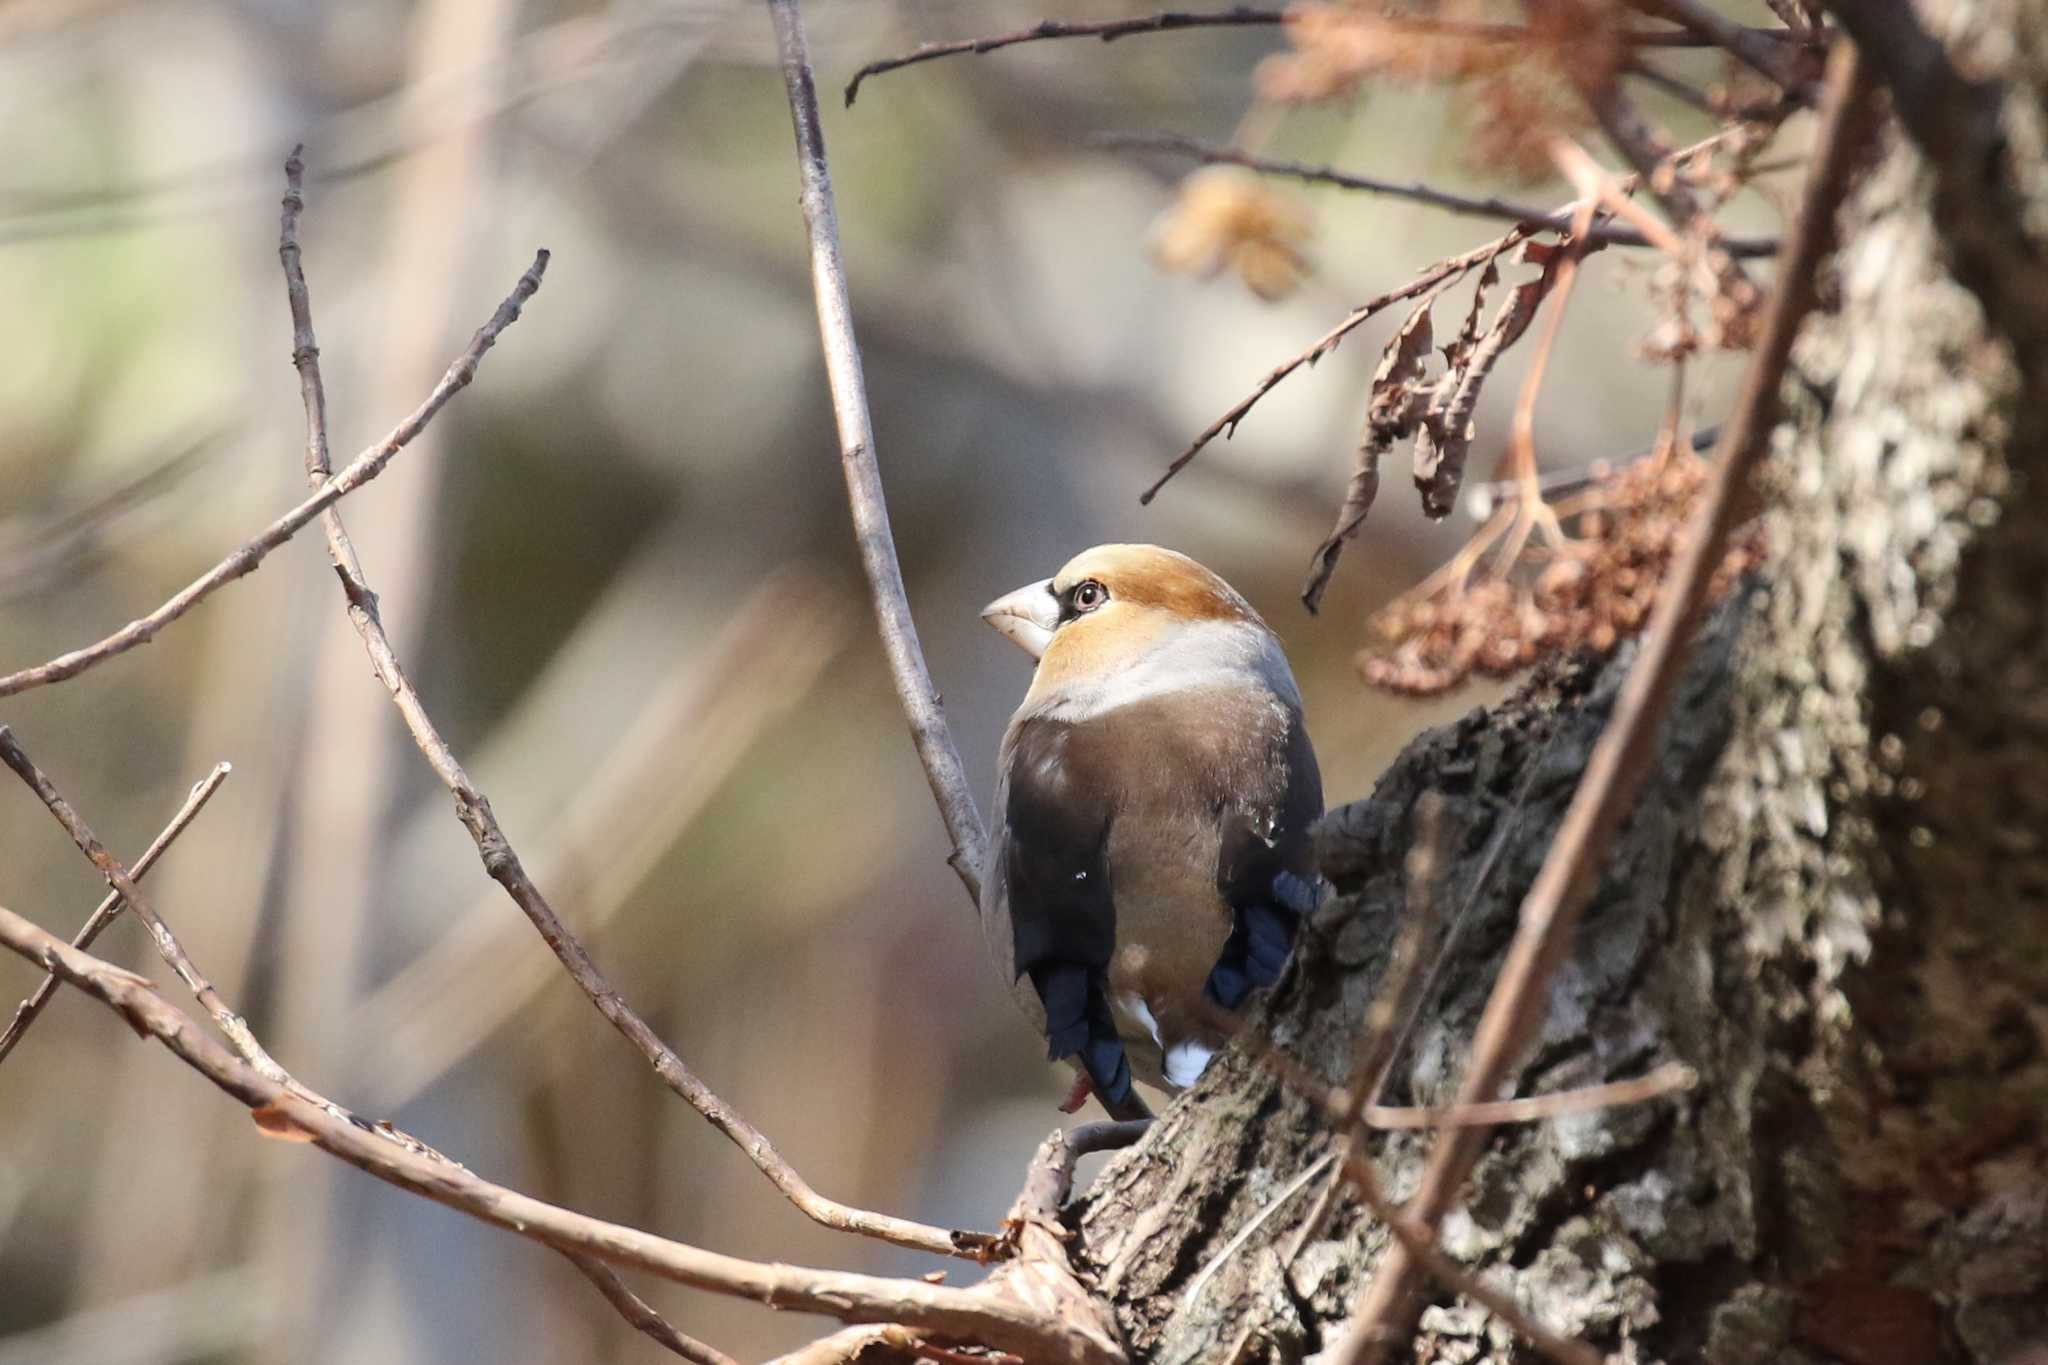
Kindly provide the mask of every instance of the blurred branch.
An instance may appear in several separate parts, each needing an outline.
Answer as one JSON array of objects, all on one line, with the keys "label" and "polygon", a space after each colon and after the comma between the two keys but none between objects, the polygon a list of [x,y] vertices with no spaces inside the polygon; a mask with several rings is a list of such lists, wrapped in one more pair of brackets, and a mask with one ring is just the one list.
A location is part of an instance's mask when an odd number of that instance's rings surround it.
[{"label": "blurred branch", "polygon": [[539,287],[549,256],[542,250],[510,294],[439,381],[424,402],[381,441],[365,450],[309,497],[145,617],[97,643],[60,656],[45,663],[0,676],[0,698],[66,680],[149,641],[167,625],[175,621],[219,589],[255,570],[267,555],[344,496],[373,479],[425,427],[454,394],[473,381],[478,365],[501,333],[517,319],[524,304]]},{"label": "blurred branch", "polygon": [[[183,805],[128,871],[131,877],[140,881],[205,806],[232,770],[224,761],[190,789]],[[4,1033],[0,1033],[0,1061],[4,1061],[48,1003],[58,984],[54,975],[41,982],[30,996],[21,1002]],[[125,901],[118,891],[107,894],[70,942],[81,950],[88,948],[112,921]]]},{"label": "blurred branch", "polygon": [[482,1179],[438,1152],[386,1125],[370,1123],[296,1085],[272,1080],[204,1034],[191,1018],[165,1001],[144,978],[77,950],[10,910],[0,906],[0,944],[109,1006],[142,1036],[154,1038],[184,1062],[251,1110],[260,1130],[273,1137],[307,1142],[389,1183],[556,1250],[638,1268],[680,1284],[757,1301],[773,1308],[818,1313],[844,1321],[902,1323],[945,1338],[980,1342],[1036,1360],[1072,1361],[1079,1365],[1122,1365],[1114,1346],[988,1286],[954,1290],[925,1283],[757,1262],[726,1256],[565,1209]]},{"label": "blurred branch", "polygon": [[97,488],[66,510],[43,520],[24,510],[0,519],[0,602],[22,599],[75,581],[85,565],[110,539],[114,525],[136,511],[158,503],[201,464],[221,450],[232,430],[215,426],[132,463],[143,464],[142,472]]},{"label": "blurred branch", "polygon": [[[1410,200],[1458,214],[1506,220],[1532,231],[1570,229],[1574,206],[1547,209],[1492,197],[1475,198],[1441,190],[1421,183],[1398,183],[1357,175],[1327,167],[1264,157],[1170,132],[1107,133],[1091,140],[1097,145],[1116,150],[1150,151],[1191,158],[1205,164],[1232,164],[1264,174]],[[1589,229],[1587,240],[1595,244],[1638,247],[1657,244],[1641,230],[1604,223]],[[1775,254],[1780,244],[1776,238],[1723,239],[1721,247],[1737,257],[1767,257]]]},{"label": "blurred branch", "polygon": [[[994,1240],[986,1235],[952,1231],[847,1206],[818,1194],[789,1164],[762,1133],[708,1087],[624,1000],[528,874],[488,804],[436,727],[392,647],[377,605],[337,516],[330,527],[329,546],[348,604],[348,615],[417,747],[455,801],[457,816],[476,843],[484,868],[526,915],[572,979],[610,1023],[638,1049],[665,1084],[732,1140],[797,1208],[820,1224],[939,1254],[980,1258],[990,1253]],[[307,294],[295,241],[301,170],[295,158],[289,162],[280,249],[294,321],[294,357],[299,364],[307,414],[309,473],[324,446],[324,401]]]},{"label": "blurred branch", "polygon": [[798,151],[801,205],[809,239],[813,287],[853,521],[895,687],[954,849],[948,861],[978,903],[986,837],[959,755],[919,643],[895,549],[877,460],[840,248],[829,168],[801,16],[796,0],[769,0]]},{"label": "blurred branch", "polygon": [[[1540,1028],[1543,1004],[1609,849],[1656,758],[1660,732],[1728,537],[1749,500],[1748,482],[1776,418],[1779,390],[1794,337],[1814,298],[1816,270],[1828,244],[1858,135],[1862,134],[1872,84],[1852,45],[1842,41],[1831,60],[1827,96],[1812,169],[1754,361],[1723,431],[1714,477],[1686,535],[1685,547],[1657,598],[1650,627],[1543,865],[1526,898],[1509,954],[1477,1029],[1456,1102],[1469,1105],[1493,1101]],[[1388,1250],[1362,1295],[1333,1358],[1344,1362],[1378,1360],[1405,1341],[1413,1324],[1411,1286],[1417,1262],[1404,1243]],[[1465,1127],[1444,1131],[1433,1146],[1406,1214],[1429,1233],[1446,1212],[1486,1139],[1486,1127]]]}]

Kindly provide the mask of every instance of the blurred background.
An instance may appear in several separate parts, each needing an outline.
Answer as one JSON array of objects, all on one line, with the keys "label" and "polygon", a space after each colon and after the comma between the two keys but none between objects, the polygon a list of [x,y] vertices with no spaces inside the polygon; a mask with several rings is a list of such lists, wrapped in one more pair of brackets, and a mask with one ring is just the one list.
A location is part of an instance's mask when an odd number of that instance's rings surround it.
[{"label": "blurred background", "polygon": [[[788,114],[762,8],[713,0],[11,1],[0,17],[0,672],[85,644],[144,613],[303,495],[302,418],[275,245],[283,159],[303,140],[309,181],[302,235],[339,466],[413,408],[542,245],[555,252],[543,291],[429,433],[342,508],[403,658],[535,876],[634,1005],[823,1192],[854,1204],[979,1229],[999,1218],[1065,1087],[990,971],[888,682],[852,548],[805,268]],[[976,619],[979,605],[1102,540],[1154,540],[1191,552],[1243,589],[1290,645],[1333,804],[1358,797],[1413,733],[1484,698],[1472,693],[1420,705],[1366,691],[1352,668],[1371,611],[1440,563],[1473,523],[1426,524],[1397,468],[1317,618],[1295,596],[1341,495],[1385,318],[1277,391],[1146,509],[1135,496],[1199,429],[1361,300],[1502,229],[1400,202],[1305,191],[1307,279],[1272,303],[1234,277],[1155,271],[1146,247],[1185,167],[1102,150],[1094,133],[1165,128],[1225,142],[1252,109],[1251,69],[1285,40],[1271,27],[1029,46],[874,78],[849,111],[835,93],[860,63],[933,39],[1120,12],[1115,6],[822,0],[807,6],[882,467],[923,643],[979,791],[1030,665]],[[119,856],[133,859],[216,761],[234,775],[149,882],[190,952],[289,1069],[340,1101],[418,1133],[482,1174],[576,1208],[737,1255],[892,1273],[975,1272],[811,1227],[602,1022],[491,883],[350,633],[318,533],[310,530],[155,641],[72,682],[0,702],[0,714]],[[0,1072],[0,1362],[659,1360],[561,1259],[255,1130],[244,1111],[97,1006],[64,991]],[[1647,266],[1609,251],[1588,267],[1538,417],[1547,467],[1646,449],[1666,396],[1661,376],[1632,363]],[[1504,188],[1462,157],[1451,93],[1392,88],[1346,108],[1261,113],[1271,152],[1450,187]],[[0,783],[0,903],[69,936],[103,888],[26,788]],[[658,1284],[638,1285],[679,1326],[747,1359],[809,1340],[827,1324]],[[1491,467],[1526,354],[1514,355],[1482,408],[1474,471]],[[169,981],[125,918],[97,951]],[[13,957],[0,963],[0,1018],[37,978]],[[1723,382],[1710,374],[1693,399],[1711,421]],[[1775,227],[1756,204],[1731,229]]]}]

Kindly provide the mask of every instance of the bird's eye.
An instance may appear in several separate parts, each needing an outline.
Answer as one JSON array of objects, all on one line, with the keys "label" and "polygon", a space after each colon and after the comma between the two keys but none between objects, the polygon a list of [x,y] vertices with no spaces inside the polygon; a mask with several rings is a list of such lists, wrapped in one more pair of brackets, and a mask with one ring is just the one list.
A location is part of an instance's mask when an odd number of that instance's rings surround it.
[{"label": "bird's eye", "polygon": [[1078,612],[1089,612],[1099,607],[1108,600],[1108,590],[1097,580],[1085,580],[1074,589],[1072,599],[1074,609]]}]

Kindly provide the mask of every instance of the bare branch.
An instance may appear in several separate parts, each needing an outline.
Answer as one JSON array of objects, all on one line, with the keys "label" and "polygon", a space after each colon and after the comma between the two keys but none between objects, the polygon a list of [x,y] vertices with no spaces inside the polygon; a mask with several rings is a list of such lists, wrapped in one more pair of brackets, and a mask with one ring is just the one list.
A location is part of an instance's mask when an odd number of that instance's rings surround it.
[{"label": "bare branch", "polygon": [[376,477],[456,393],[472,381],[485,353],[519,316],[524,303],[538,291],[549,255],[542,250],[496,313],[478,332],[419,408],[402,420],[383,440],[362,452],[331,479],[324,480],[315,492],[148,615],[97,643],[0,677],[0,698],[69,679],[151,640],[155,635],[222,587],[254,571],[265,557],[335,502]]},{"label": "bare branch", "polygon": [[[1482,1016],[1457,1098],[1462,1105],[1492,1101],[1524,1055],[1538,1027],[1548,989],[1613,841],[1656,754],[1656,745],[1707,598],[1711,576],[1749,498],[1748,479],[1768,439],[1793,338],[1813,299],[1816,269],[1828,243],[1872,85],[1852,46],[1843,41],[1831,60],[1827,99],[1814,164],[1755,359],[1723,433],[1715,476],[1689,530],[1683,553],[1658,597],[1649,630],[1540,872],[1527,895],[1504,969]],[[1412,1322],[1411,1288],[1416,1259],[1404,1243],[1389,1250],[1363,1294],[1334,1359],[1345,1361],[1381,1360],[1407,1336]],[[1486,1128],[1447,1130],[1432,1149],[1407,1214],[1424,1229],[1433,1228],[1449,1206],[1483,1144]]]},{"label": "bare branch", "polygon": [[847,1322],[901,1323],[942,1338],[983,1343],[1031,1359],[1087,1365],[1121,1365],[1120,1355],[1104,1342],[1006,1296],[977,1289],[951,1289],[926,1283],[755,1262],[727,1256],[570,1211],[482,1179],[437,1152],[270,1079],[204,1034],[192,1019],[163,1000],[144,978],[73,948],[7,908],[0,907],[0,944],[113,1008],[140,1034],[154,1039],[252,1111],[265,1133],[305,1140],[384,1181],[559,1251],[581,1253],[693,1287],[757,1301],[775,1308],[822,1314]]},{"label": "bare branch", "polygon": [[[787,1162],[764,1135],[709,1088],[649,1026],[613,986],[525,870],[489,805],[437,728],[392,647],[377,604],[337,514],[327,525],[329,550],[348,602],[349,618],[419,750],[455,801],[457,816],[473,838],[486,871],[525,914],[572,979],[610,1023],[638,1049],[664,1083],[735,1143],[785,1196],[810,1218],[824,1225],[939,1254],[980,1258],[991,1255],[998,1241],[991,1235],[951,1231],[845,1205],[820,1195]],[[305,282],[297,270],[296,228],[297,170],[289,162],[280,258],[284,262],[308,423],[307,458],[309,477],[317,477],[319,452],[324,451],[324,402]]]},{"label": "bare branch", "polygon": [[[181,808],[129,869],[129,875],[138,881],[148,872],[202,810],[232,770],[224,761],[191,788]],[[0,1033],[0,1061],[4,1061],[46,1006],[58,986],[56,977],[46,977],[19,1006],[4,1033]],[[89,948],[103,930],[110,925],[125,901],[118,892],[110,892],[96,907],[71,941],[80,950]]]},{"label": "bare branch", "polygon": [[[1108,133],[1092,140],[1111,149],[1159,152],[1192,158],[1205,164],[1231,164],[1269,175],[1414,201],[1458,214],[1511,221],[1530,231],[1570,229],[1575,206],[1552,209],[1490,197],[1476,198],[1441,190],[1418,182],[1392,182],[1341,171],[1328,167],[1264,157],[1170,132]],[[1601,245],[1639,247],[1659,244],[1640,229],[1602,223],[1589,230],[1588,241]],[[1777,238],[1724,239],[1719,245],[1736,257],[1768,257],[1778,252]]]},{"label": "bare branch", "polygon": [[839,241],[830,174],[802,20],[796,0],[769,0],[798,152],[801,205],[809,239],[813,289],[855,531],[894,684],[954,849],[949,862],[978,903],[986,834],[919,643],[895,549],[878,465]]}]

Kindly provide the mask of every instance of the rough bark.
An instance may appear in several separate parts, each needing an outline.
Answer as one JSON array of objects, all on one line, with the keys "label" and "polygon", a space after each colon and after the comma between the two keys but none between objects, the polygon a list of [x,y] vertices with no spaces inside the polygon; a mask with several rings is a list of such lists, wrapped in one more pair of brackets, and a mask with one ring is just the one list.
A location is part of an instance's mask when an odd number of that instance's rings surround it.
[{"label": "rough bark", "polygon": [[[1694,1065],[1702,1084],[1679,1098],[1500,1131],[1444,1230],[1444,1247],[1557,1327],[1634,1361],[1995,1362],[2048,1335],[2048,500],[2037,486],[2048,433],[2048,372],[1986,324],[1986,279],[1958,242],[1935,167],[1889,122],[1846,209],[1826,307],[1803,334],[1772,463],[1767,571],[1710,625],[1651,780],[1580,932],[1520,1094],[1626,1078],[1668,1059]],[[1518,910],[1617,688],[1627,655],[1559,668],[1506,704],[1422,737],[1364,800],[1327,818],[1320,848],[1337,894],[1251,1032],[1069,1211],[1077,1258],[1112,1305],[1137,1360],[1301,1360],[1327,1345],[1388,1238],[1351,1200],[1288,1262],[1321,1181],[1270,1207],[1331,1144],[1327,1126],[1269,1056],[1274,1048],[1329,1080],[1340,1080],[1405,904],[1402,864],[1419,796],[1442,794],[1454,843],[1435,899],[1455,939],[1386,1099],[1446,1101]],[[1997,201],[2021,206],[2013,231],[2048,261],[2048,4],[2014,0],[1954,8],[1940,35],[2004,101]],[[1440,1293],[1424,1317],[1415,1357],[1452,1362],[1526,1357],[1483,1312]],[[1388,1190],[1402,1195],[1420,1163],[1420,1139],[1388,1133],[1371,1145]]]}]

